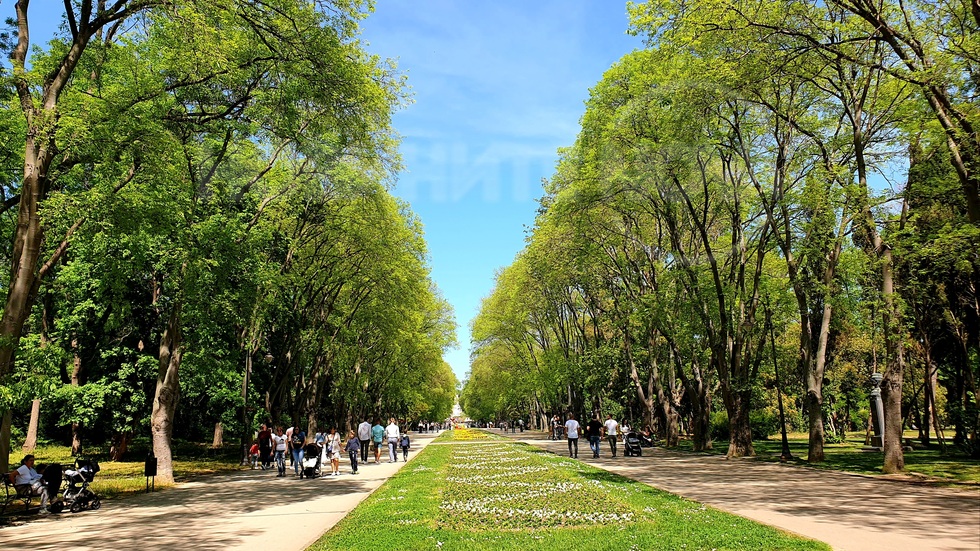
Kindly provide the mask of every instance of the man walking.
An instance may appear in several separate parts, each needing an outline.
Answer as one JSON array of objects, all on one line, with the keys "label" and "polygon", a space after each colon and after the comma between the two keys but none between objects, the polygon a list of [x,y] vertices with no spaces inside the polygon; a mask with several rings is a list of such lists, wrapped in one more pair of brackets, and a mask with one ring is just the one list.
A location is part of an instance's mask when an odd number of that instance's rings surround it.
[{"label": "man walking", "polygon": [[366,420],[358,425],[357,434],[358,441],[359,439],[361,463],[367,464],[368,456],[371,439],[371,432],[372,426],[369,421]]},{"label": "man walking", "polygon": [[578,443],[580,426],[577,420],[575,420],[574,414],[569,414],[569,417],[565,424],[569,453],[569,457],[577,458]]},{"label": "man walking", "polygon": [[599,458],[601,437],[603,426],[599,419],[599,414],[595,414],[586,426],[586,435],[588,438],[590,447],[593,454],[593,458]]},{"label": "man walking", "polygon": [[612,457],[615,458],[617,454],[617,444],[619,423],[612,418],[611,414],[608,414],[604,426],[606,436],[611,448]]},{"label": "man walking", "polygon": [[371,428],[372,441],[374,446],[375,458],[375,464],[379,464],[381,455],[381,447],[383,440],[385,431],[384,427],[380,425],[380,419],[376,419],[375,425]]},{"label": "man walking", "polygon": [[389,461],[392,463],[397,462],[397,452],[399,444],[400,433],[399,428],[395,421],[395,418],[391,417],[389,425],[385,429],[385,433],[387,440],[390,454]]}]

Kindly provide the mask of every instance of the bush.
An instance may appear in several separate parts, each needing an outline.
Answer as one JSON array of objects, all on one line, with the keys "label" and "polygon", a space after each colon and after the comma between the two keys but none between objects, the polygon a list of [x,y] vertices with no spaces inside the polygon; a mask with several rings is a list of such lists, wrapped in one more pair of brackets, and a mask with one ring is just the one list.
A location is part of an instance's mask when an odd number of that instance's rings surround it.
[{"label": "bush", "polygon": [[710,435],[712,440],[727,441],[730,439],[730,427],[727,412],[722,410],[723,411],[716,411],[711,413],[710,418]]},{"label": "bush", "polygon": [[[753,440],[767,440],[771,436],[779,433],[779,414],[769,408],[751,411],[750,418],[751,435]],[[716,411],[711,413],[710,422],[710,435],[713,440],[726,441],[730,439],[730,427],[727,412],[723,411]]]},{"label": "bush", "polygon": [[750,412],[750,423],[752,436],[753,440],[768,440],[770,436],[779,433],[780,429],[779,418],[778,413],[768,408]]}]

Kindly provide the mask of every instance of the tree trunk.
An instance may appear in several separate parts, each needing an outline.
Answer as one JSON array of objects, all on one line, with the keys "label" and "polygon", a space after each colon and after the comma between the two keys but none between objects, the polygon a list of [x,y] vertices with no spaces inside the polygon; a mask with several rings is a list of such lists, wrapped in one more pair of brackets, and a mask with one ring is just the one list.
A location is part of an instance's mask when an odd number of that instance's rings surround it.
[{"label": "tree trunk", "polygon": [[752,440],[749,416],[750,409],[751,391],[731,392],[725,401],[729,417],[730,440],[727,457],[745,457],[755,455]]},{"label": "tree trunk", "polygon": [[35,450],[37,443],[37,434],[39,421],[40,405],[40,399],[33,399],[28,430],[26,438],[22,448],[25,453],[29,453]]},{"label": "tree trunk", "polygon": [[0,419],[0,472],[6,472],[10,471],[9,458],[11,450],[10,445],[12,418],[12,410],[8,409],[4,413]]},{"label": "tree trunk", "polygon": [[[71,343],[73,354],[73,368],[70,381],[71,386],[76,388],[80,386],[80,376],[82,368],[81,354],[79,348],[77,336],[73,336]],[[72,436],[71,453],[74,458],[82,453],[81,426],[79,422],[73,422],[71,426]]]},{"label": "tree trunk", "polygon": [[174,482],[171,443],[174,416],[179,397],[179,371],[183,350],[181,327],[180,303],[174,305],[167,326],[161,338],[160,345],[158,374],[151,416],[151,429],[153,452],[157,460],[157,479],[164,484]]},{"label": "tree trunk", "polygon": [[223,425],[221,421],[215,423],[213,435],[212,448],[221,448],[223,445]]},{"label": "tree trunk", "polygon": [[693,450],[697,452],[710,450],[712,446],[710,431],[710,422],[711,400],[701,373],[701,369],[692,357],[692,377],[687,377],[680,362],[680,354],[675,342],[670,339],[671,353],[676,369],[676,373],[681,380],[681,384],[691,406],[691,419],[690,428]]},{"label": "tree trunk", "polygon": [[[250,447],[250,442],[252,434],[252,425],[248,415],[248,389],[250,377],[253,366],[253,358],[254,350],[252,345],[245,347],[246,352],[245,361],[245,372],[243,377],[242,392],[242,405],[241,422],[242,424],[239,445],[243,458],[246,456]],[[268,393],[266,400],[268,408]]]},{"label": "tree trunk", "polygon": [[710,423],[711,401],[704,384],[699,377],[697,379],[683,380],[686,392],[691,405],[691,436],[694,451],[699,452],[712,449],[712,444],[710,432]]},{"label": "tree trunk", "polygon": [[902,446],[903,426],[903,418],[901,410],[904,367],[904,332],[900,330],[901,318],[894,294],[893,262],[891,249],[886,246],[882,248],[882,294],[884,299],[883,318],[888,359],[881,386],[884,411],[883,449],[884,455],[883,472],[888,473],[902,472],[905,466]]},{"label": "tree trunk", "polygon": [[131,435],[129,432],[115,433],[112,439],[112,444],[109,453],[110,460],[116,462],[121,461],[125,455],[128,449],[128,446]]}]

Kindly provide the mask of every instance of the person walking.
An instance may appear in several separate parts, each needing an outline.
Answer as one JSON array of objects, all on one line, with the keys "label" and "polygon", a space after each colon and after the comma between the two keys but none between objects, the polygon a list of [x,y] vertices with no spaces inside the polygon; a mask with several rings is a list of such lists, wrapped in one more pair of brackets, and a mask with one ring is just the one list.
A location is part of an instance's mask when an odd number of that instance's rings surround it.
[{"label": "person walking", "polygon": [[589,444],[593,454],[593,458],[599,458],[600,454],[600,445],[603,426],[599,419],[599,415],[596,413],[586,426],[586,435],[589,441]]},{"label": "person walking", "polygon": [[288,440],[284,433],[281,426],[277,426],[275,434],[271,438],[274,450],[274,458],[278,472],[277,477],[281,477],[285,476],[285,457],[288,445]]},{"label": "person walking", "polygon": [[607,414],[607,419],[604,424],[604,428],[605,434],[610,446],[613,459],[617,456],[617,446],[619,423],[613,419],[611,414]]},{"label": "person walking", "polygon": [[386,435],[389,451],[389,462],[392,463],[397,462],[397,450],[399,442],[400,432],[399,428],[395,421],[395,418],[391,417],[389,425],[385,429],[385,437]]},{"label": "person walking", "polygon": [[[358,457],[359,453],[366,458],[366,449],[354,431],[349,431],[345,448],[349,456],[352,470],[351,474],[355,475],[358,474]],[[369,428],[370,430],[370,423],[367,423]]]},{"label": "person walking", "polygon": [[577,458],[578,444],[580,426],[578,422],[575,418],[574,414],[569,414],[568,420],[565,422],[566,435],[570,457]]},{"label": "person walking", "polygon": [[410,439],[408,433],[402,433],[400,440],[400,446],[402,450],[403,454],[403,461],[407,462],[409,447],[410,449]]},{"label": "person walking", "polygon": [[356,435],[359,442],[360,448],[360,457],[362,463],[367,463],[369,450],[371,441],[371,434],[372,426],[370,422],[365,420],[360,424],[358,426]]},{"label": "person walking", "polygon": [[289,439],[289,446],[291,451],[292,463],[296,475],[300,476],[302,472],[302,463],[304,456],[304,447],[306,443],[306,433],[298,426],[294,426]]},{"label": "person walking", "polygon": [[331,428],[329,433],[326,437],[325,442],[328,452],[328,456],[331,467],[331,472],[333,476],[340,476],[340,467],[339,467],[341,448],[342,448],[340,435],[336,428]]},{"label": "person walking", "polygon": [[383,441],[385,430],[380,424],[380,419],[377,419],[371,430],[371,438],[374,446],[375,464],[379,464],[381,455],[381,446]]},{"label": "person walking", "polygon": [[273,447],[272,438],[272,432],[267,424],[262,424],[257,436],[259,447],[259,456],[261,467],[263,470],[271,468]]}]

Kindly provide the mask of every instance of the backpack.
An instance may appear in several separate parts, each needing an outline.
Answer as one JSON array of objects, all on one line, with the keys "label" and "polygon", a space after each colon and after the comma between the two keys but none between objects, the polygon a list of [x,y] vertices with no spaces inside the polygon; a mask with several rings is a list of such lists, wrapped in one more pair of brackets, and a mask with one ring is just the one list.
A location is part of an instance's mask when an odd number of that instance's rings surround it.
[{"label": "backpack", "polygon": [[303,445],[305,439],[302,432],[294,432],[291,437],[291,442],[294,447],[299,447]]},{"label": "backpack", "polygon": [[409,437],[407,435],[403,435],[400,442],[400,446],[403,447],[409,447],[410,443]]}]

